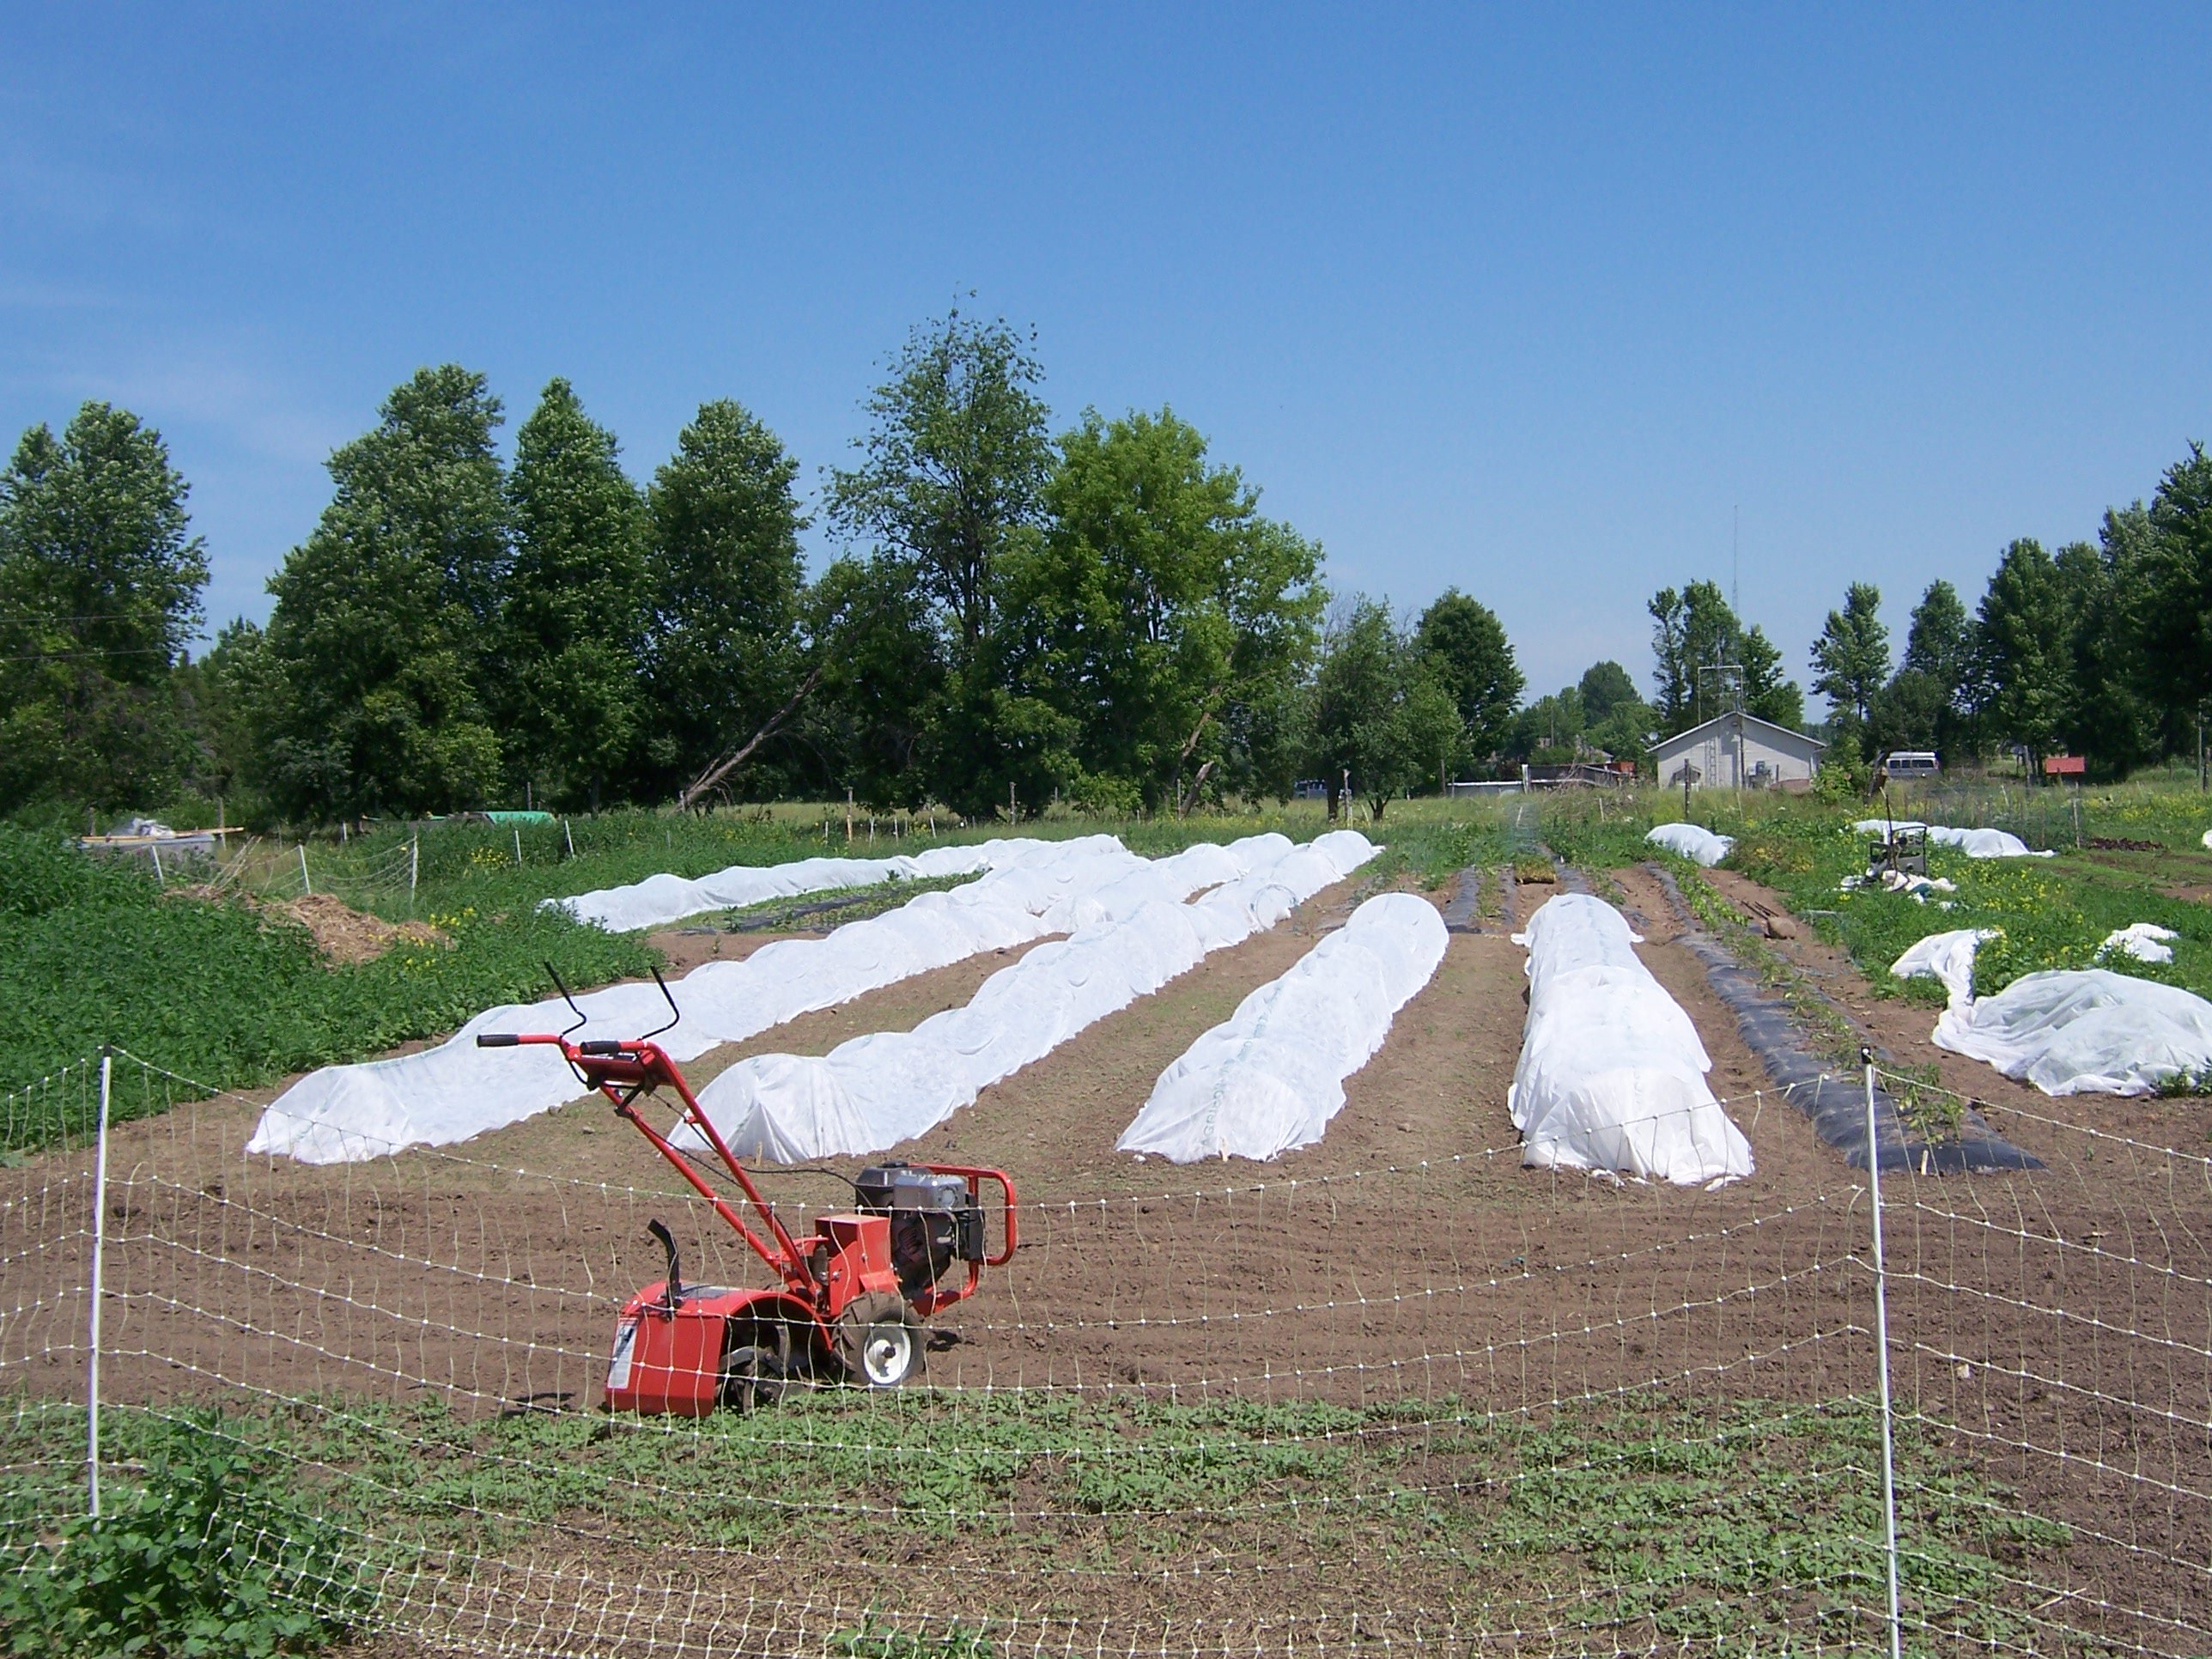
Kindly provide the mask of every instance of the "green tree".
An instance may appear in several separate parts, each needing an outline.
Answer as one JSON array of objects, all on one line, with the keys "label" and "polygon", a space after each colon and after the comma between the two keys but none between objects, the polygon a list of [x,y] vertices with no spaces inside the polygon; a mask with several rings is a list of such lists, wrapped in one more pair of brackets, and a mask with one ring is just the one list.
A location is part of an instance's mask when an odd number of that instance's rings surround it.
[{"label": "green tree", "polygon": [[[2069,683],[2062,735],[2069,752],[2084,756],[2100,777],[2119,778],[2157,751],[2156,720],[2142,693],[2133,631],[2124,613],[2124,598],[2131,575],[2132,550],[2124,532],[2100,546],[2081,541],[2066,545],[2053,558],[2062,592]],[[2107,535],[2115,530],[2114,515],[2107,514]]]},{"label": "green tree", "polygon": [[2189,455],[2167,470],[2152,501],[2126,601],[2141,653],[2141,684],[2170,722],[2192,726],[2199,712],[2212,703],[2212,460],[2201,443],[2191,443]]},{"label": "green tree", "polygon": [[1816,672],[1812,688],[1829,698],[1837,740],[1866,744],[1867,727],[1875,698],[1890,678],[1890,656],[1887,630],[1880,617],[1881,593],[1873,584],[1855,581],[1848,586],[1843,609],[1831,611],[1811,650],[1811,663]]},{"label": "green tree", "polygon": [[1797,684],[1783,675],[1783,653],[1765,634],[1762,628],[1755,623],[1742,636],[1739,653],[1743,667],[1745,710],[1755,717],[1794,730],[1804,725],[1802,695]]},{"label": "green tree", "polygon": [[1024,343],[1003,320],[981,324],[954,311],[945,320],[915,329],[885,382],[867,400],[872,430],[857,442],[863,465],[829,474],[830,524],[849,542],[867,543],[913,563],[924,591],[945,611],[963,646],[973,650],[990,627],[1000,557],[1042,523],[1043,489],[1052,460],[1046,404],[1035,394],[1042,373]]},{"label": "green tree", "polygon": [[943,321],[917,328],[866,405],[871,430],[857,442],[861,465],[830,472],[826,508],[832,529],[850,545],[869,549],[878,568],[900,569],[933,606],[945,656],[938,709],[923,721],[926,738],[918,757],[934,791],[963,811],[982,811],[1006,799],[1006,787],[1048,764],[1040,729],[1060,724],[1049,705],[1017,692],[1006,681],[1006,643],[993,635],[1007,562],[1035,548],[1043,524],[1043,493],[1053,460],[1046,406],[1035,391],[1042,375],[1026,343],[1002,321],[978,323],[954,311]]},{"label": "green tree", "polygon": [[1866,728],[1869,748],[1872,752],[1944,748],[1945,721],[1953,713],[1949,694],[1935,675],[1914,667],[1904,667],[1877,693],[1872,703]]},{"label": "green tree", "polygon": [[222,628],[212,648],[198,659],[179,665],[175,676],[180,707],[194,746],[189,783],[202,794],[222,800],[228,814],[244,823],[259,816],[258,796],[249,783],[254,767],[253,698],[263,640],[262,629],[241,617]]},{"label": "green tree", "polygon": [[851,788],[860,799],[888,806],[916,806],[930,795],[927,763],[927,723],[944,705],[945,658],[929,602],[912,580],[911,567],[894,558],[835,560],[802,599],[805,630],[814,640],[836,641],[822,659],[823,675],[794,724],[793,746],[811,781],[834,793]]},{"label": "green tree", "polygon": [[1972,712],[1974,672],[1972,629],[1967,612],[1954,585],[1942,579],[1929,584],[1911,616],[1899,674],[1886,695],[1875,724],[1879,749],[1937,749],[1949,763],[1980,753],[1981,741]]},{"label": "green tree", "polygon": [[704,404],[680,436],[676,455],[658,471],[652,486],[647,681],[651,706],[650,775],[664,791],[677,788],[751,736],[785,704],[802,678],[801,608],[806,588],[799,533],[806,526],[794,492],[798,465],[770,429],[734,401]]},{"label": "green tree", "polygon": [[1975,629],[1975,671],[1982,684],[1988,716],[1998,739],[2022,746],[2027,751],[2032,772],[2045,755],[2057,751],[2068,715],[2072,689],[2065,586],[2051,556],[2034,540],[2015,540],[2004,551],[1978,608]]},{"label": "green tree", "polygon": [[1929,585],[1911,616],[1901,668],[1926,674],[1954,697],[1967,679],[1972,648],[1971,628],[1967,613],[1953,584],[1939,579]]},{"label": "green tree", "polygon": [[1629,704],[1648,712],[1627,671],[1619,663],[1607,659],[1596,662],[1585,671],[1577,687],[1586,716],[1592,722],[1605,722],[1619,709]]},{"label": "green tree", "polygon": [[1217,793],[1232,772],[1243,781],[1265,767],[1253,750],[1254,712],[1277,708],[1310,659],[1322,599],[1317,579],[1318,551],[1287,528],[1260,517],[1256,495],[1235,469],[1211,466],[1203,435],[1166,410],[1106,422],[1093,410],[1060,441],[1060,459],[1044,490],[1050,524],[1036,554],[1019,557],[1002,629],[1016,684],[1034,689],[1066,721],[1078,774],[1067,781],[1079,793],[1100,778],[1127,781],[1146,807],[1184,809],[1200,793]]},{"label": "green tree", "polygon": [[501,412],[482,375],[450,365],[420,371],[386,398],[377,428],[334,453],[328,464],[336,489],[316,528],[269,584],[276,601],[262,649],[255,695],[260,779],[277,811],[303,818],[443,811],[483,805],[501,784],[501,747],[487,712],[488,643],[495,637],[495,605],[507,553],[506,494],[493,436]]},{"label": "green tree", "polygon": [[1782,653],[1756,625],[1746,631],[1716,582],[1694,581],[1682,590],[1662,589],[1648,604],[1653,619],[1656,727],[1662,736],[1676,733],[1724,711],[1717,694],[1718,677],[1698,671],[1732,665],[1741,671],[1745,708],[1756,717],[1793,728],[1802,724],[1802,693],[1782,672]]},{"label": "green tree", "polygon": [[1311,696],[1310,762],[1329,785],[1332,816],[1340,809],[1339,795],[1346,775],[1378,821],[1393,796],[1424,786],[1449,765],[1461,732],[1458,707],[1412,635],[1401,629],[1384,604],[1357,595],[1335,619],[1326,635]]},{"label": "green tree", "polygon": [[88,401],[58,439],[43,423],[25,433],[0,483],[0,798],[17,803],[58,796],[106,808],[152,804],[174,786],[190,762],[189,744],[171,673],[201,623],[200,592],[209,575],[203,541],[190,534],[185,479],[173,468],[161,435],[127,411]]},{"label": "green tree", "polygon": [[1470,759],[1486,760],[1500,752],[1511,738],[1513,720],[1525,683],[1500,620],[1486,607],[1454,587],[1447,589],[1419,617],[1416,641],[1437,678],[1452,696],[1462,722],[1463,751]]},{"label": "green tree", "polygon": [[512,548],[500,611],[498,708],[505,717],[508,775],[533,786],[535,798],[598,809],[605,784],[627,770],[641,738],[642,694],[639,672],[646,629],[646,515],[641,495],[621,469],[615,436],[587,417],[569,382],[556,377],[518,432],[515,462],[507,481]]}]

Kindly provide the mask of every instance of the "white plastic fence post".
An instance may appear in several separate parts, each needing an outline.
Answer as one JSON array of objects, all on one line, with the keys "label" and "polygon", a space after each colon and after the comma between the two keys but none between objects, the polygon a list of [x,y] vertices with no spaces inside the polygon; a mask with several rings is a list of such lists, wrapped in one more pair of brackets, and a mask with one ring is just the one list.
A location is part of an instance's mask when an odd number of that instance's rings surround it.
[{"label": "white plastic fence post", "polygon": [[157,879],[157,886],[166,886],[165,876],[160,857],[158,844],[149,848]]},{"label": "white plastic fence post", "polygon": [[415,914],[419,873],[419,831],[410,837],[410,917]]},{"label": "white plastic fence post", "polygon": [[303,841],[299,848],[299,854],[302,876],[304,893],[311,896],[313,892],[311,878],[309,875],[306,848]]},{"label": "white plastic fence post", "polygon": [[1889,1647],[1892,1659],[1901,1659],[1901,1625],[1894,1474],[1893,1417],[1889,1356],[1875,1097],[1875,1068],[1872,1049],[1863,1048],[1860,1054],[1864,1066],[1868,1161],[1872,1228],[1872,1254],[1875,1279],[1875,1322],[1878,1348],[1881,1426],[1883,1505],[1885,1519]]},{"label": "white plastic fence post", "polygon": [[519,826],[514,831],[516,864],[519,869],[524,862]]},{"label": "white plastic fence post", "polygon": [[573,860],[575,856],[570,829],[569,820],[564,817],[562,823],[564,842],[568,857]]},{"label": "white plastic fence post", "polygon": [[107,1161],[112,1085],[112,1054],[104,1048],[101,1055],[99,1115],[94,1194],[94,1216],[88,1328],[88,1474],[90,1516],[96,1520],[100,1517],[100,1446],[101,1310]]}]

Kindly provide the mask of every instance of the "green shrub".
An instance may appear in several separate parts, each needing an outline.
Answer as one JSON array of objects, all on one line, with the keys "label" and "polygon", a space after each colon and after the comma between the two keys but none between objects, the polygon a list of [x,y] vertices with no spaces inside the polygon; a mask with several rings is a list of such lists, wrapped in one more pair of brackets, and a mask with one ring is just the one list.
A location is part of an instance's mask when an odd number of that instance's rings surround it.
[{"label": "green shrub", "polygon": [[349,1559],[345,1536],[215,1432],[188,1425],[171,1451],[149,1461],[142,1485],[110,1489],[110,1504],[101,1518],[78,1517],[64,1524],[58,1535],[33,1541],[0,1577],[0,1639],[17,1655],[143,1655],[156,1659],[235,1655],[243,1659],[315,1651],[366,1619],[374,1602],[361,1562]]}]

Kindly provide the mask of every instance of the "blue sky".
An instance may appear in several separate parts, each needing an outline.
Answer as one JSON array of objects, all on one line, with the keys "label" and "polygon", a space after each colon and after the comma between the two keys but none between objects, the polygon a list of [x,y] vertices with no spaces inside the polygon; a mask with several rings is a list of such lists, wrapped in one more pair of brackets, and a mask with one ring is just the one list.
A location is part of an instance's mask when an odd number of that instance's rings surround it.
[{"label": "blue sky", "polygon": [[0,439],[99,396],[134,408],[168,437],[214,562],[210,614],[265,616],[264,582],[327,497],[322,462],[417,365],[453,359],[486,371],[518,422],[549,376],[566,374],[645,477],[702,399],[738,397],[783,435],[812,487],[860,428],[860,402],[908,328],[962,296],[1035,330],[1056,414],[1171,404],[1326,550],[1332,584],[1418,606],[1455,583],[1501,612],[1537,691],[1608,655],[1649,678],[1647,596],[1660,585],[1729,575],[1731,514],[1741,508],[1741,606],[1783,643],[1793,671],[1848,580],[1877,581],[1896,634],[1927,580],[1948,576],[1972,602],[2006,540],[2090,536],[2105,507],[2146,495],[2191,438],[2212,438],[2211,10],[2026,8],[1028,8],[779,9],[131,8],[8,5],[0,27]]}]

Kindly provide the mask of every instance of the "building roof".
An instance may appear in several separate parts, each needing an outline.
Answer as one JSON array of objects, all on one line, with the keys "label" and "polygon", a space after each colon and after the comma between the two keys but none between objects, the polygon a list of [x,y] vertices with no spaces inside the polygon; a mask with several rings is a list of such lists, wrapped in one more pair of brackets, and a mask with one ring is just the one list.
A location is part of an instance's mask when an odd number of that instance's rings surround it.
[{"label": "building roof", "polygon": [[1746,714],[1738,715],[1731,712],[1723,714],[1651,744],[1648,752],[1656,755],[1674,745],[1702,741],[1706,734],[1726,723],[1741,718],[1746,727],[1756,727],[1766,732],[1793,739],[1814,750],[1821,750],[1828,746],[1824,741],[1796,730]]}]

